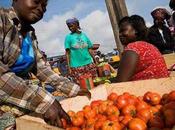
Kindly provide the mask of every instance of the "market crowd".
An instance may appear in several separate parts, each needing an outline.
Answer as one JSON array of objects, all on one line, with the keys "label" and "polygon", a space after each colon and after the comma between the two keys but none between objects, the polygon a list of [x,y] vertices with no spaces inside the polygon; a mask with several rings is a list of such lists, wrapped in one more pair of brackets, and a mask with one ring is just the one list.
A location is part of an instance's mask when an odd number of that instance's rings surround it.
[{"label": "market crowd", "polygon": [[[81,88],[79,81],[81,77],[88,74],[93,78],[98,77],[97,64],[104,61],[100,61],[100,57],[95,56],[93,49],[93,44],[89,37],[81,29],[79,20],[76,17],[65,20],[65,23],[70,31],[70,33],[65,36],[65,51],[69,75],[73,80],[68,79],[65,75],[60,75],[54,72],[46,59],[46,55],[43,54],[38,47],[38,43],[34,28],[31,25],[36,23],[42,19],[47,7],[48,0],[12,0],[12,7],[9,9],[0,8],[0,13],[0,130],[7,128],[15,129],[15,118],[24,114],[28,114],[34,112],[41,114],[45,121],[55,126],[62,127],[63,125],[61,119],[64,118],[69,124],[70,118],[64,110],[58,100],[49,92],[39,84],[34,84],[31,79],[31,75],[35,75],[39,81],[51,86],[57,91],[64,94],[67,98],[77,96],[86,96],[91,99],[91,94],[88,89]],[[175,49],[175,0],[170,0],[169,5],[173,12],[169,12],[166,8],[157,8],[150,12],[154,24],[149,28],[146,26],[144,18],[138,15],[126,16],[121,19],[118,24],[119,28],[119,37],[124,49],[121,55],[121,58],[116,77],[112,79],[112,82],[120,82],[158,78],[169,77],[169,72],[162,54],[174,53]],[[111,66],[110,67],[111,71],[115,71]]]}]

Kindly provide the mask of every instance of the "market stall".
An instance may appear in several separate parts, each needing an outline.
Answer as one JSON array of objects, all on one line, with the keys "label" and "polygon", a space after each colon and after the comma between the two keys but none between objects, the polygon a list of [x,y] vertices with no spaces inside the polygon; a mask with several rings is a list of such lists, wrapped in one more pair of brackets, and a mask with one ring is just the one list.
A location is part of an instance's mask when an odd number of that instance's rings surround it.
[{"label": "market stall", "polygon": [[[170,91],[175,90],[175,77],[171,77],[169,78],[156,79],[148,80],[137,81],[131,82],[117,83],[115,84],[101,85],[91,90],[92,95],[92,99],[91,100],[87,100],[89,99],[85,97],[78,97],[67,99],[61,102],[62,105],[65,110],[68,111],[70,110],[77,111],[81,110],[85,105],[90,104],[91,101],[100,99],[105,100],[106,100],[107,96],[112,92],[116,92],[117,94],[121,94],[125,92],[128,92],[137,96],[138,96],[142,95],[148,91],[156,92],[160,94],[161,95],[165,93],[169,93]],[[42,119],[26,116],[24,116],[17,119],[17,130],[39,130],[37,129],[44,130],[59,130],[61,129],[57,128],[47,125]]]}]

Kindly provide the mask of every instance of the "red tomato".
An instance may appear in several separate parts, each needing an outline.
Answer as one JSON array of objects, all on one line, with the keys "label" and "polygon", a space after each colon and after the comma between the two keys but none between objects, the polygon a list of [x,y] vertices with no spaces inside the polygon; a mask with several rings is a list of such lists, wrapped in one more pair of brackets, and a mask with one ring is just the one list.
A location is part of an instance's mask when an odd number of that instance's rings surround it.
[{"label": "red tomato", "polygon": [[104,101],[99,105],[98,110],[100,114],[105,114],[106,110],[107,110],[108,106],[112,106],[113,105],[113,101],[107,100],[105,101]]},{"label": "red tomato", "polygon": [[68,127],[70,128],[66,128],[66,130],[82,130],[78,127]]},{"label": "red tomato", "polygon": [[164,122],[162,118],[159,116],[155,115],[153,116],[152,116],[148,122],[149,127],[153,127],[162,128],[160,129],[164,128]]},{"label": "red tomato", "polygon": [[123,110],[121,111],[122,115],[129,115],[133,117],[134,115],[135,117],[136,111],[136,107],[133,105],[127,105],[121,109]]},{"label": "red tomato", "polygon": [[97,130],[101,130],[102,128],[103,122],[101,121],[97,121],[94,126],[94,129]]},{"label": "red tomato", "polygon": [[175,90],[173,91],[171,91],[168,95],[168,101],[175,101]]},{"label": "red tomato", "polygon": [[133,105],[135,105],[136,104],[138,99],[137,98],[136,96],[132,95],[127,99],[128,104]]},{"label": "red tomato", "polygon": [[136,104],[136,110],[139,111],[142,109],[150,108],[149,107],[149,106],[146,102],[142,101],[138,101]]},{"label": "red tomato", "polygon": [[83,107],[83,111],[86,112],[91,110],[92,108],[90,107],[92,106],[86,105]]},{"label": "red tomato", "polygon": [[127,115],[122,118],[124,119],[121,119],[120,123],[124,125],[124,126],[128,126],[129,121],[133,118],[131,117],[133,116]]},{"label": "red tomato", "polygon": [[150,118],[151,118],[151,114],[150,109],[141,109],[141,110],[137,112],[136,117],[141,119],[145,122],[147,123]]},{"label": "red tomato", "polygon": [[107,117],[101,114],[97,114],[96,116],[96,120],[100,121],[104,122],[103,121],[107,120]]},{"label": "red tomato", "polygon": [[168,94],[163,94],[162,98],[161,99],[161,104],[163,104],[163,105],[167,103],[168,103]]},{"label": "red tomato", "polygon": [[83,111],[79,111],[76,113],[79,117],[80,116],[84,117],[84,112]]},{"label": "red tomato", "polygon": [[86,111],[85,110],[84,115],[86,119],[92,118],[95,118],[96,114],[96,110],[94,109],[89,110],[91,111]]},{"label": "red tomato", "polygon": [[160,110],[159,112],[160,109],[159,108],[155,106],[151,106],[150,109],[151,117],[153,117],[155,115],[160,115]]},{"label": "red tomato", "polygon": [[171,101],[173,102],[170,102],[166,104],[162,107],[162,111],[165,111],[167,109],[175,109],[175,101]]},{"label": "red tomato", "polygon": [[165,119],[165,123],[167,127],[173,127],[175,124],[175,109],[167,109],[164,111],[163,112]]},{"label": "red tomato", "polygon": [[109,117],[108,115],[108,120],[113,121],[118,121],[119,119],[118,120],[119,117],[115,115],[110,115]]},{"label": "red tomato", "polygon": [[103,122],[107,120],[107,117],[103,115],[99,114],[95,117],[97,118],[95,123],[94,128],[96,130],[101,130],[102,128]]},{"label": "red tomato", "polygon": [[114,115],[118,117],[120,112],[119,111],[117,107],[112,105],[113,106],[108,106],[106,110],[106,114],[109,116]]},{"label": "red tomato", "polygon": [[75,126],[82,126],[84,122],[84,117],[80,116],[76,114],[72,117],[72,124]]},{"label": "red tomato", "polygon": [[139,101],[143,101],[143,96],[138,96],[137,99]]},{"label": "red tomato", "polygon": [[118,96],[116,93],[113,92],[109,95],[108,95],[107,99],[112,101],[115,102],[117,100]]},{"label": "red tomato", "polygon": [[83,107],[83,109],[84,115],[86,119],[90,118],[94,118],[96,115],[96,110],[91,108],[91,106],[87,105]]},{"label": "red tomato", "polygon": [[90,105],[92,108],[97,107],[102,103],[102,100],[94,100],[96,101],[92,101]]},{"label": "red tomato", "polygon": [[158,105],[159,104],[161,100],[161,96],[159,94],[151,92],[148,92],[144,94],[143,100],[148,103],[152,105]]},{"label": "red tomato", "polygon": [[67,114],[71,117],[73,117],[75,114],[75,112],[70,110],[70,111],[67,112]]},{"label": "red tomato", "polygon": [[83,130],[94,130],[94,127],[96,120],[95,118],[91,118],[87,119],[87,121]]},{"label": "red tomato", "polygon": [[129,130],[147,130],[147,128],[146,123],[142,120],[138,118],[134,118],[129,121],[129,125],[128,126]]},{"label": "red tomato", "polygon": [[114,104],[114,102],[109,100],[104,101],[102,102],[108,106],[110,106]]},{"label": "red tomato", "polygon": [[94,125],[96,121],[96,119],[94,118],[89,118],[88,120],[87,118],[86,125]]},{"label": "red tomato", "polygon": [[147,130],[163,130],[161,129],[156,127],[152,127]]},{"label": "red tomato", "polygon": [[118,96],[116,103],[117,106],[119,110],[126,106],[128,102],[127,101],[127,100],[124,95],[119,95],[121,96]]},{"label": "red tomato", "polygon": [[174,129],[168,128],[164,128],[161,130],[172,130]]},{"label": "red tomato", "polygon": [[159,104],[159,105],[154,106],[159,110],[162,108],[162,105]]},{"label": "red tomato", "polygon": [[115,121],[107,121],[109,120],[105,121],[102,127],[102,130],[121,130],[121,127],[119,123]]},{"label": "red tomato", "polygon": [[105,113],[107,109],[107,105],[103,103],[101,105],[100,103],[98,110],[100,114],[104,114]]},{"label": "red tomato", "polygon": [[81,130],[94,130],[94,125],[88,125]]},{"label": "red tomato", "polygon": [[132,95],[128,92],[124,92],[123,95],[125,98],[128,98]]}]

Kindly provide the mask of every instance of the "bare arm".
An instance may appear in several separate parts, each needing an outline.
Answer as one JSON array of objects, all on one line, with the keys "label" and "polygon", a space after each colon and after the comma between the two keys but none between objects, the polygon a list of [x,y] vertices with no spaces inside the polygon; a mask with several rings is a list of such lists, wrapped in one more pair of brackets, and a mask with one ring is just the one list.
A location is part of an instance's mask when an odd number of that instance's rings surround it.
[{"label": "bare arm", "polygon": [[67,62],[69,73],[71,73],[70,64],[70,50],[68,49],[66,49],[66,56]]},{"label": "bare arm", "polygon": [[135,73],[135,72],[139,58],[138,54],[137,54],[133,51],[128,51],[130,50],[126,51],[125,51],[122,56],[118,71],[118,74],[116,80],[118,82],[122,82],[129,81],[131,78]]}]

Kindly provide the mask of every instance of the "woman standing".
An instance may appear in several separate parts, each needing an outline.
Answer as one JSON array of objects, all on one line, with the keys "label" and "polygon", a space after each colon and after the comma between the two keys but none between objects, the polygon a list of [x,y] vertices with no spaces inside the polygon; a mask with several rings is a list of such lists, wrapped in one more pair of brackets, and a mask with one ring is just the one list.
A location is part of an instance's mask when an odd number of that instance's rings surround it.
[{"label": "woman standing", "polygon": [[91,49],[93,46],[92,42],[90,40],[85,33],[80,30],[80,27],[78,19],[74,18],[66,20],[66,23],[71,33],[66,36],[65,41],[65,47],[67,59],[69,72],[73,79],[76,83],[79,83],[79,81],[78,81],[81,75],[83,75],[89,73],[94,77],[96,77],[97,74],[96,69],[96,64],[95,66],[94,61],[96,62],[94,57],[93,52]]}]

